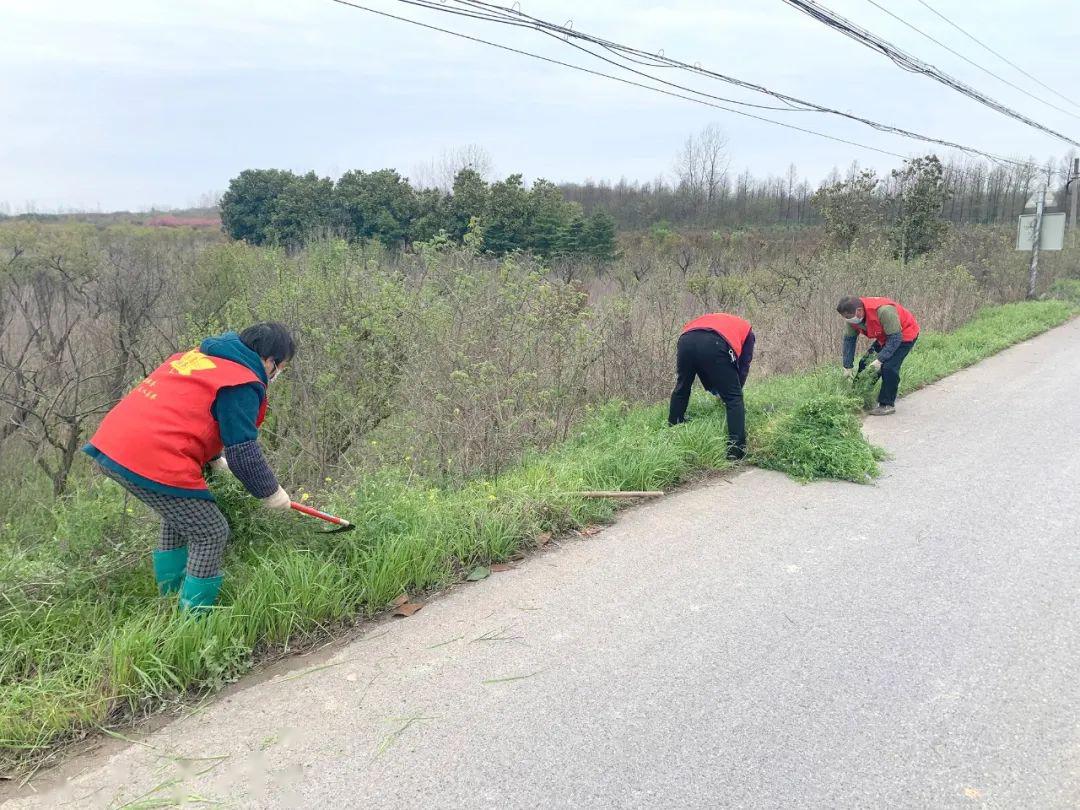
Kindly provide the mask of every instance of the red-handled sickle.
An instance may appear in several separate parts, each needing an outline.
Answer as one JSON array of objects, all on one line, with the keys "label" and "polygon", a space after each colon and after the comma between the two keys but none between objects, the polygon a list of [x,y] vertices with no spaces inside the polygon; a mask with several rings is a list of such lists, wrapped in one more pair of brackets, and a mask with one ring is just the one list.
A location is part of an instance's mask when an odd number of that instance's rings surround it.
[{"label": "red-handled sickle", "polygon": [[328,522],[339,527],[323,533],[337,533],[350,531],[356,528],[355,525],[344,519],[321,511],[297,502],[291,502],[289,507],[303,514]]}]

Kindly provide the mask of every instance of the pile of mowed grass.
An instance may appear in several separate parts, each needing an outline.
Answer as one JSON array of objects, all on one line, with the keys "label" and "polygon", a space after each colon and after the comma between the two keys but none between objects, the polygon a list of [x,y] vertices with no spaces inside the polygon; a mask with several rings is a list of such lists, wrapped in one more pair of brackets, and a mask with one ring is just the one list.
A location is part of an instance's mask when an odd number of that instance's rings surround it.
[{"label": "pile of mowed grass", "polygon": [[[148,566],[155,523],[108,482],[81,487],[57,504],[41,499],[37,508],[6,516],[0,535],[0,553],[10,561],[0,569],[0,767],[13,767],[88,729],[140,713],[190,692],[212,690],[233,679],[269,653],[299,646],[382,608],[398,594],[420,592],[454,583],[476,564],[506,559],[541,535],[612,519],[614,504],[565,495],[581,489],[645,489],[670,487],[699,474],[728,467],[723,406],[702,395],[692,401],[689,423],[668,429],[665,406],[629,407],[616,403],[594,410],[571,441],[528,459],[497,480],[477,480],[460,489],[429,488],[389,471],[366,479],[357,487],[325,493],[325,505],[356,520],[356,532],[321,536],[302,518],[266,514],[232,482],[216,487],[236,533],[228,553],[221,607],[199,620],[176,613],[174,600],[156,597]],[[863,400],[836,368],[754,381],[746,388],[751,462],[807,480],[829,477],[862,482],[877,474],[878,452],[863,439],[858,416]],[[903,369],[906,392],[1067,320],[1074,308],[1059,301],[994,307],[951,335],[925,334]]]}]

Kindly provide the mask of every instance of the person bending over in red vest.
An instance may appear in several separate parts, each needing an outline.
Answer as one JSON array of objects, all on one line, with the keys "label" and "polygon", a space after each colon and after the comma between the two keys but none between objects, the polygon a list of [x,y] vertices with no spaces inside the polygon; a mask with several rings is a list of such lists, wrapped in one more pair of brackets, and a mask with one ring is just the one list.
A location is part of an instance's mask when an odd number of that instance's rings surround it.
[{"label": "person bending over in red vest", "polygon": [[895,402],[900,379],[900,367],[917,340],[920,328],[914,316],[901,305],[887,298],[844,296],[837,305],[837,311],[848,324],[842,345],[842,362],[846,375],[852,376],[857,341],[860,334],[872,341],[869,352],[875,356],[869,366],[881,374],[881,384],[878,396],[878,406],[870,411],[871,416],[889,415],[895,412]]},{"label": "person bending over in red vest", "polygon": [[267,464],[256,439],[267,408],[266,389],[295,355],[295,343],[287,328],[280,323],[258,323],[240,333],[230,332],[204,340],[199,348],[169,357],[108,413],[84,449],[102,473],[111,478],[161,516],[163,522],[158,547],[153,554],[153,569],[160,594],[178,593],[182,610],[206,609],[216,602],[222,581],[221,563],[230,531],[226,519],[216,505],[204,479],[204,467],[232,471],[249,492],[270,509],[289,509],[290,499]]},{"label": "person bending over in red vest", "polygon": [[756,339],[749,322],[740,317],[723,313],[714,313],[705,315],[686,323],[677,344],[677,382],[671,396],[669,412],[669,425],[683,423],[695,375],[707,391],[723,400],[726,408],[727,427],[729,440],[728,457],[736,461],[744,457],[746,447],[745,410],[742,390],[750,369]]}]

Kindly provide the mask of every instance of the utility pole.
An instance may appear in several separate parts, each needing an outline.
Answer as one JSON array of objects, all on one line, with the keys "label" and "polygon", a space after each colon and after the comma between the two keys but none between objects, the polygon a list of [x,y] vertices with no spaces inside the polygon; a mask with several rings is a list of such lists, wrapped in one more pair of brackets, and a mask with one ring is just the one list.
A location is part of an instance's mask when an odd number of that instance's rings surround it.
[{"label": "utility pole", "polygon": [[1077,217],[1080,212],[1080,208],[1078,208],[1078,197],[1080,197],[1080,158],[1074,158],[1071,175],[1068,181],[1068,186],[1071,186],[1069,229],[1072,246],[1076,247],[1077,233]]},{"label": "utility pole", "polygon": [[1032,252],[1029,269],[1028,285],[1026,297],[1029,300],[1036,298],[1036,288],[1042,226],[1046,192],[1045,189],[1039,189],[1037,196]]}]

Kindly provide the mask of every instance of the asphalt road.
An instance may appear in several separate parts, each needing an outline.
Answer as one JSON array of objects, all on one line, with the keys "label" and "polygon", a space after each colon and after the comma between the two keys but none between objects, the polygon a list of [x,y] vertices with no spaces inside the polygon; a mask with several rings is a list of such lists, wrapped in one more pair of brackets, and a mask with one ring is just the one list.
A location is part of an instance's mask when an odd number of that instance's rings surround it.
[{"label": "asphalt road", "polygon": [[[514,570],[437,598],[413,618],[383,623],[311,670],[299,670],[241,691],[106,758],[52,792],[13,801],[11,807],[106,806],[199,796],[237,807],[655,808],[660,807],[919,807],[1067,808],[1080,804],[1080,325],[1075,322],[901,401],[897,415],[867,423],[867,432],[894,455],[876,485],[800,484],[757,469],[628,512],[603,533],[533,557]],[[178,755],[217,758],[177,762]]]}]

